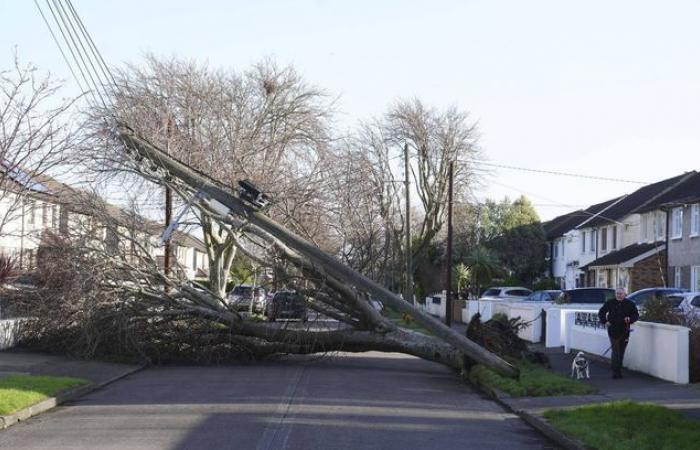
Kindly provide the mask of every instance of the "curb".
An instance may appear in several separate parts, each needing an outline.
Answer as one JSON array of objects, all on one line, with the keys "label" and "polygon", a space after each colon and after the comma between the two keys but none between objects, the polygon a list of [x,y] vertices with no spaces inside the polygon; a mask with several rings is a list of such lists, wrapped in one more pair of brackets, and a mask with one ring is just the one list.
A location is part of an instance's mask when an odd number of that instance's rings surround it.
[{"label": "curb", "polygon": [[120,379],[142,370],[146,365],[142,365],[137,367],[128,369],[113,377],[99,383],[90,383],[60,392],[53,397],[49,397],[16,412],[12,414],[4,416],[0,415],[0,430],[5,429],[17,423],[25,420],[54,408],[63,403],[74,400],[87,394],[102,388]]},{"label": "curb", "polygon": [[517,410],[510,405],[505,399],[508,395],[495,389],[480,383],[469,382],[473,385],[476,386],[478,390],[508,411],[516,415],[541,434],[554,443],[567,450],[587,450],[584,444],[577,440],[566,435],[550,424],[545,419],[524,410]]}]

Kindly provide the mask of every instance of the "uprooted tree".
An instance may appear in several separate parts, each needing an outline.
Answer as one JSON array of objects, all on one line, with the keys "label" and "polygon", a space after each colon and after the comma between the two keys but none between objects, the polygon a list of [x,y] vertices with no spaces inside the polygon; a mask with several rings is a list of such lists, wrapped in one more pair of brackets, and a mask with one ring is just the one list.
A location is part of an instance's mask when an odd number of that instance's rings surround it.
[{"label": "uprooted tree", "polygon": [[[47,237],[44,247],[49,257],[43,258],[49,265],[52,261],[65,273],[44,280],[38,292],[24,296],[28,306],[39,319],[28,326],[27,340],[61,346],[90,357],[105,348],[119,348],[153,359],[169,348],[177,348],[180,355],[188,348],[197,349],[204,341],[215,358],[232,351],[256,356],[274,353],[315,353],[333,351],[393,351],[414,355],[460,369],[476,360],[510,376],[517,376],[517,369],[416,308],[380,285],[340,263],[313,244],[286,229],[257,208],[233,195],[230,188],[166,154],[120,122],[108,123],[116,144],[121,145],[133,170],[158,183],[166,184],[203,215],[230,234],[237,249],[259,265],[273,269],[308,298],[310,307],[338,321],[339,326],[328,330],[314,323],[305,328],[291,327],[251,320],[232,310],[220,295],[184,280],[166,276],[158,267],[151,250],[156,238],[148,234],[137,216],[116,213],[93,196],[86,195],[82,204],[73,208],[79,213],[73,224],[74,236]],[[427,335],[400,328],[373,308],[369,299],[370,293],[395,310],[412,315],[417,322],[433,334]]]}]

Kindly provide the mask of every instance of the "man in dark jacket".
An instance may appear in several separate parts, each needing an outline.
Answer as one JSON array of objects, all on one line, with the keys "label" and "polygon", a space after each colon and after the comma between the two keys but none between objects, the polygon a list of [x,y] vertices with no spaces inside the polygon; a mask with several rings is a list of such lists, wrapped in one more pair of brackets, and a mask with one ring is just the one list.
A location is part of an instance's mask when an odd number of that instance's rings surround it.
[{"label": "man in dark jacket", "polygon": [[622,378],[621,372],[625,349],[629,340],[630,325],[638,320],[639,314],[635,303],[626,298],[626,293],[624,289],[618,288],[615,293],[615,299],[609,300],[599,309],[599,316],[600,322],[606,326],[611,344],[611,362],[613,373],[613,378]]}]

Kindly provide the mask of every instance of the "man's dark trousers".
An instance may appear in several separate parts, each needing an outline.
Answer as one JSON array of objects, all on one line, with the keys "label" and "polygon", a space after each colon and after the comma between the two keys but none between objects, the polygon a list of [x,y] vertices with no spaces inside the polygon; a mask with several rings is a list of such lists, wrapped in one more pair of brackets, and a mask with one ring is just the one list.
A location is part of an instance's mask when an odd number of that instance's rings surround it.
[{"label": "man's dark trousers", "polygon": [[629,340],[629,336],[630,335],[626,334],[617,338],[610,336],[611,348],[611,364],[614,376],[621,376],[622,365],[625,351]]}]

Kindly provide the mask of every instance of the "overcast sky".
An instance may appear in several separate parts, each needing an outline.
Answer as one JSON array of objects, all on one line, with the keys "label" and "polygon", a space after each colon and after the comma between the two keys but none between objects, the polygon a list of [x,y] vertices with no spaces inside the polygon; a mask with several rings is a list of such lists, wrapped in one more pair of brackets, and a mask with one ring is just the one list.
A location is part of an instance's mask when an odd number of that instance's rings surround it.
[{"label": "overcast sky", "polygon": [[[492,163],[652,182],[700,167],[700,26],[700,2],[694,1],[527,1],[278,1],[72,0],[109,64],[139,61],[145,52],[193,58],[215,65],[241,69],[268,55],[295,67],[310,81],[340,96],[341,125],[346,126],[381,113],[397,97],[418,97],[428,104],[442,108],[453,104],[469,113],[479,123],[483,153]],[[589,205],[635,189],[635,185],[493,169],[478,198],[526,195],[535,203],[544,220],[575,208],[560,205]],[[15,45],[19,56],[68,80],[67,95],[79,92],[33,4],[30,0],[0,0],[0,69],[11,66]]]}]

